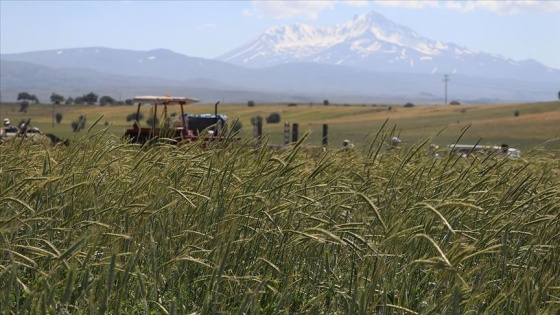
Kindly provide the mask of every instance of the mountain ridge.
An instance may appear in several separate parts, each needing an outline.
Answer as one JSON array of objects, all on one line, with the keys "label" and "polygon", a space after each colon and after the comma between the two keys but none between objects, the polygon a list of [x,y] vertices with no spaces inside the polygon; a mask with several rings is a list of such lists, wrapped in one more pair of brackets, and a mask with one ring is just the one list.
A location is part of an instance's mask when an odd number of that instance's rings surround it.
[{"label": "mountain ridge", "polygon": [[[298,23],[291,25],[277,25],[264,31],[256,40],[241,46],[220,58],[208,59],[183,55],[164,48],[142,51],[101,47],[88,47],[50,50],[0,55],[0,88],[4,99],[17,95],[15,89],[35,88],[44,91],[56,88],[79,91],[101,87],[113,86],[126,96],[141,91],[151,95],[150,87],[158,91],[167,87],[176,91],[203,91],[210,101],[231,97],[235,101],[244,101],[258,97],[255,101],[278,100],[310,102],[321,102],[326,99],[343,103],[370,103],[390,99],[418,102],[443,102],[443,76],[449,75],[449,98],[466,102],[481,99],[491,99],[497,102],[544,101],[556,99],[560,82],[560,71],[546,67],[536,60],[517,61],[501,56],[478,52],[455,44],[427,39],[406,26],[399,25],[374,12],[370,12],[343,23],[319,27]],[[477,71],[482,67],[486,72]]]},{"label": "mountain ridge", "polygon": [[429,39],[419,34],[408,27],[396,23],[373,11],[361,15],[357,15],[351,20],[334,25],[322,26],[315,26],[299,23],[288,25],[276,25],[266,30],[254,40],[216,58],[218,60],[255,68],[293,62],[317,62],[321,63],[352,66],[358,68],[377,71],[384,71],[388,70],[405,72],[449,74],[454,73],[486,77],[516,77],[521,78],[528,75],[537,75],[553,78],[560,76],[560,70],[548,67],[540,63],[535,64],[528,60],[517,61],[500,55],[476,51],[456,44]]}]

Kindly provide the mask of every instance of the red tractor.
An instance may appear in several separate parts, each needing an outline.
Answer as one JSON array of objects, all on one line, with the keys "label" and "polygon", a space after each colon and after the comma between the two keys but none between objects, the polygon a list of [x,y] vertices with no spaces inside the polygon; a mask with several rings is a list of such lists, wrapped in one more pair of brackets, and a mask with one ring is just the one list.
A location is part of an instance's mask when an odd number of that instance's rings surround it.
[{"label": "red tractor", "polygon": [[[198,100],[184,97],[158,96],[141,96],[133,98],[133,102],[138,104],[136,115],[132,128],[125,131],[125,138],[129,139],[133,143],[138,143],[142,144],[156,140],[177,143],[200,140],[205,141],[219,141],[224,139],[222,133],[224,125],[227,120],[226,116],[217,114],[217,108],[218,102],[215,107],[215,114],[194,115],[185,113],[184,106],[190,104],[198,102]],[[147,120],[149,123],[147,127],[140,127],[141,113],[141,107],[144,105],[151,105],[150,114]],[[172,116],[168,115],[169,106],[176,106],[177,104],[180,108],[180,115],[176,115]],[[158,117],[162,117],[161,122]]]}]

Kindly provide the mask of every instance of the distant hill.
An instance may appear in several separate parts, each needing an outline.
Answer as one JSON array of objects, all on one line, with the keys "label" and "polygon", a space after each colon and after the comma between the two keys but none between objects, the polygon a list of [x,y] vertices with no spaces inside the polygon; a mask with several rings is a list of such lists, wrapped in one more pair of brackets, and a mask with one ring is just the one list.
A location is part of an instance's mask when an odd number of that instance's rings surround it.
[{"label": "distant hill", "polygon": [[[290,101],[303,102],[321,102],[326,99],[341,103],[399,103],[411,101],[417,103],[443,103],[443,85],[441,76],[423,74],[363,71],[352,67],[307,63],[293,63],[258,69],[248,69],[223,63],[214,64],[215,73],[193,68],[180,70],[181,66],[174,67],[171,63],[163,62],[159,68],[151,66],[141,71],[142,75],[126,74],[123,60],[131,57],[119,51],[118,56],[102,57],[108,65],[114,65],[111,71],[102,67],[105,72],[94,68],[102,62],[94,58],[85,58],[80,64],[71,57],[72,62],[67,63],[51,58],[57,51],[26,53],[20,58],[28,61],[7,61],[7,59],[18,59],[19,55],[2,56],[0,72],[2,100],[15,100],[19,92],[28,91],[45,100],[54,92],[68,96],[79,96],[92,91],[98,94],[110,95],[117,99],[125,99],[141,94],[169,93],[192,96],[208,102],[223,100],[234,102],[244,102],[251,100],[262,102]],[[523,80],[482,78],[454,75],[449,84],[449,100],[456,99],[466,102],[476,102],[482,99],[492,102],[524,101],[555,99],[558,85],[548,82],[527,82]],[[113,50],[105,48],[106,55],[111,55]],[[167,70],[175,75],[164,76]],[[36,64],[42,61],[49,66]],[[219,64],[225,65],[220,71]],[[137,53],[131,50],[132,57]],[[182,71],[189,74],[181,76]]]}]

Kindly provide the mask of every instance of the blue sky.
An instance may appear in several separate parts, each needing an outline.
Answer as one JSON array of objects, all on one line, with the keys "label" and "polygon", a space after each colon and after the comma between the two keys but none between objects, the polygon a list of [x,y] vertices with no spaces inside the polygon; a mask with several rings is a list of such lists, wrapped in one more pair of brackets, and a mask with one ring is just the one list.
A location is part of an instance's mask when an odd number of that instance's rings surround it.
[{"label": "blue sky", "polygon": [[503,0],[499,1],[353,1],[135,1],[28,1],[0,0],[0,54],[45,50],[97,46],[111,48],[146,50],[164,48],[193,57],[214,58],[255,38],[269,27],[280,24],[289,24],[297,22],[315,25],[327,25],[339,23],[353,18],[357,14],[375,11],[395,22],[409,27],[428,38],[454,43],[475,50],[498,54],[517,60],[533,59],[560,70],[560,1]]}]

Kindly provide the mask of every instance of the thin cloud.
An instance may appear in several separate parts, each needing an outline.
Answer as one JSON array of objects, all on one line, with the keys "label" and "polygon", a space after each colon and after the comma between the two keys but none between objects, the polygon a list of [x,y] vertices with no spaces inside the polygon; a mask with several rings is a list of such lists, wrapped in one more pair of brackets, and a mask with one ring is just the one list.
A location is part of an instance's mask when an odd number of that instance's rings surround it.
[{"label": "thin cloud", "polygon": [[360,0],[340,1],[288,1],[263,1],[253,0],[251,3],[251,8],[243,10],[242,14],[249,16],[256,16],[261,18],[286,19],[298,17],[313,20],[318,19],[319,15],[323,10],[330,9],[334,9],[335,6],[341,4],[352,6],[369,6],[369,1]]},{"label": "thin cloud", "polygon": [[420,9],[428,7],[436,7],[462,11],[465,12],[471,12],[477,10],[491,11],[500,14],[517,14],[528,13],[551,12],[560,12],[560,1],[521,0],[500,0],[496,1],[482,0],[445,1],[388,1],[378,0],[374,2],[378,5],[389,7],[398,7],[414,9]]},{"label": "thin cloud", "polygon": [[420,9],[428,7],[439,7],[439,2],[437,1],[424,0],[420,1],[400,1],[382,0],[378,0],[373,2],[375,3],[375,4],[387,7],[397,7],[413,9]]},{"label": "thin cloud", "polygon": [[368,6],[371,1],[367,0],[346,0],[344,1],[339,1],[342,3],[346,5],[357,7],[361,7]]},{"label": "thin cloud", "polygon": [[506,0],[501,1],[455,1],[443,2],[447,7],[453,9],[458,9],[464,11],[485,10],[495,12],[501,14],[515,14],[528,13],[551,12],[556,12],[560,11],[560,2],[556,1],[517,0],[519,1]]},{"label": "thin cloud", "polygon": [[196,26],[195,28],[198,30],[212,29],[217,27],[216,26],[216,25],[211,23],[207,23],[205,24]]}]

